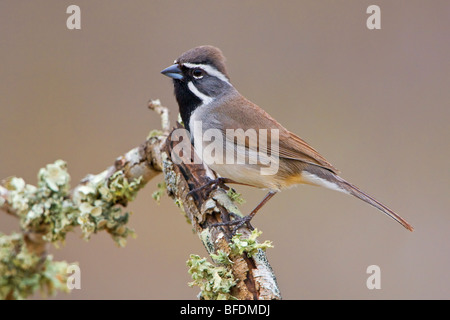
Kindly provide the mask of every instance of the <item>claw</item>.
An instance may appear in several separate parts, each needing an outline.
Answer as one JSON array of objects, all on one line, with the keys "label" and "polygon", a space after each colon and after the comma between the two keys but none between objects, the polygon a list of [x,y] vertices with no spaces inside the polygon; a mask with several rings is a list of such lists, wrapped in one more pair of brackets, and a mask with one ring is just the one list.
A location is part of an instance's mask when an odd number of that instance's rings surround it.
[{"label": "claw", "polygon": [[247,226],[250,230],[254,230],[253,226],[249,223],[253,217],[254,216],[250,215],[242,217],[238,217],[234,214],[231,215],[234,217],[234,220],[230,221],[216,223],[212,225],[212,227],[233,226],[232,235],[235,235],[239,228],[246,224]]},{"label": "claw", "polygon": [[203,190],[204,189],[209,188],[203,198],[207,198],[214,188],[221,187],[227,190],[230,188],[224,184],[230,179],[228,179],[220,177],[219,178],[212,180],[209,181],[205,184],[188,192],[187,195],[188,197],[193,196],[193,194],[197,193]]},{"label": "claw", "polygon": [[235,216],[237,215],[229,213],[234,217],[234,220],[230,221],[226,221],[214,224],[213,227],[226,226],[230,226],[235,225],[235,227],[232,233],[235,234],[238,229],[245,223],[250,230],[254,230],[250,223],[251,220],[262,206],[277,193],[274,191],[270,191],[258,205],[250,214],[244,217],[237,217]]}]

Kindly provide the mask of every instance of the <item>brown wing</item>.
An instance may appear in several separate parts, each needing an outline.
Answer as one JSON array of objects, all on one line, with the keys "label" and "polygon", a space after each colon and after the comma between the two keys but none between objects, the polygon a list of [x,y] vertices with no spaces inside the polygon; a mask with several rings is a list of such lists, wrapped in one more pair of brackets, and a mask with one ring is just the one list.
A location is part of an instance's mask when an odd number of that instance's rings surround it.
[{"label": "brown wing", "polygon": [[335,173],[340,172],[312,147],[306,142],[301,138],[285,129],[286,131],[282,133],[280,131],[280,144],[279,151],[280,157],[284,158],[291,159],[313,163],[330,170]]},{"label": "brown wing", "polygon": [[[241,103],[237,103],[236,98],[228,103],[223,103],[215,107],[216,111],[209,114],[220,114],[220,121],[216,118],[212,127],[219,128],[225,133],[226,129],[236,129],[240,128],[245,131],[249,129],[269,129],[279,129],[279,157],[283,158],[301,161],[322,167],[336,173],[339,171],[330,164],[330,163],[305,141],[285,128],[266,112],[256,105],[241,96]],[[270,143],[268,143],[267,151],[270,151]],[[250,147],[246,139],[246,147]]]}]

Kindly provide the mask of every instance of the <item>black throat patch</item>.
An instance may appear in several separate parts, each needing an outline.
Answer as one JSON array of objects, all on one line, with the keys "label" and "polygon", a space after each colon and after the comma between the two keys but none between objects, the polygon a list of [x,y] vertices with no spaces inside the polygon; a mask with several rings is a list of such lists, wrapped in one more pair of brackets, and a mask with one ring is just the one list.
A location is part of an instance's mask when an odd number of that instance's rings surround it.
[{"label": "black throat patch", "polygon": [[180,80],[174,80],[174,93],[179,106],[179,111],[185,127],[190,132],[189,124],[190,118],[195,109],[202,105],[202,101],[194,94],[190,91],[187,85],[187,82]]}]

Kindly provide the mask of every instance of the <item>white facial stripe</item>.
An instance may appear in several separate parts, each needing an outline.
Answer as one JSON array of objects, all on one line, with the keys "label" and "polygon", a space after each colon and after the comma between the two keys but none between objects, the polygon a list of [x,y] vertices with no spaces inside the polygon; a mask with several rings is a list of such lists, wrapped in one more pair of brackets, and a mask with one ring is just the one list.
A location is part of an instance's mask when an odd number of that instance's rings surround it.
[{"label": "white facial stripe", "polygon": [[216,77],[222,81],[226,82],[227,84],[231,85],[229,81],[226,76],[215,68],[209,65],[202,64],[184,63],[183,64],[184,66],[188,68],[199,68],[203,69],[206,73],[212,76]]},{"label": "white facial stripe", "polygon": [[329,189],[338,191],[349,194],[350,193],[346,190],[338,186],[337,184],[319,177],[316,175],[306,171],[303,171],[301,175],[303,179],[307,181],[312,184],[325,187]]},{"label": "white facial stripe", "polygon": [[214,98],[208,96],[200,92],[191,81],[189,82],[188,83],[188,87],[192,93],[198,97],[202,102],[204,104],[208,104],[214,100]]}]

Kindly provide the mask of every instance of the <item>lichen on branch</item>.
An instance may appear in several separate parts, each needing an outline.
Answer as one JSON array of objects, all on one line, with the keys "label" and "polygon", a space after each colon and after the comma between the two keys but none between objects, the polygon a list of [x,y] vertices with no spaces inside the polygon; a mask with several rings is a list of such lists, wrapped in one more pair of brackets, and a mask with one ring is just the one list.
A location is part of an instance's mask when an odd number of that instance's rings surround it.
[{"label": "lichen on branch", "polygon": [[52,256],[47,254],[48,245],[51,243],[57,246],[64,243],[68,233],[80,226],[83,238],[89,239],[91,235],[100,231],[107,231],[118,246],[125,246],[127,238],[136,234],[127,225],[131,213],[122,211],[125,206],[136,197],[137,193],[150,179],[161,173],[160,149],[168,130],[168,110],[155,100],[149,106],[162,116],[163,131],[153,132],[142,144],[116,159],[114,164],[99,174],[86,176],[73,190],[70,186],[70,178],[65,160],[58,160],[39,170],[36,186],[27,183],[21,178],[13,177],[0,181],[0,209],[18,219],[21,232],[8,235],[0,234],[0,298],[13,299],[23,299],[39,289],[50,294],[59,289],[68,291],[65,283],[67,263],[52,260]]},{"label": "lichen on branch", "polygon": [[273,248],[272,241],[267,240],[262,243],[257,243],[257,238],[263,233],[255,228],[251,233],[248,238],[242,238],[242,234],[238,233],[239,234],[234,235],[231,241],[230,247],[233,253],[237,255],[241,255],[244,253],[246,253],[248,257],[251,257],[258,253],[258,250],[262,250],[264,251],[268,248]]},{"label": "lichen on branch", "polygon": [[134,235],[134,231],[126,226],[130,213],[122,213],[122,207],[117,205],[133,200],[140,187],[140,178],[129,182],[122,172],[118,171],[108,178],[103,173],[89,180],[70,193],[70,176],[67,170],[67,164],[63,160],[58,160],[39,170],[37,187],[26,183],[22,178],[12,177],[4,184],[10,194],[5,201],[15,212],[20,219],[20,225],[22,229],[41,233],[44,240],[55,244],[64,243],[67,233],[73,230],[74,226],[80,226],[84,238],[88,240],[92,233],[104,230],[110,233],[116,243],[120,246],[125,246],[127,236]]},{"label": "lichen on branch", "polygon": [[23,179],[14,177],[0,183],[0,209],[19,219],[21,233],[6,235],[0,234],[0,298],[15,299],[25,298],[39,289],[50,294],[58,290],[66,291],[67,263],[55,261],[46,252],[50,242],[57,246],[65,241],[67,233],[79,227],[85,240],[100,231],[107,231],[118,246],[125,246],[127,238],[135,233],[127,225],[131,213],[121,211],[153,177],[164,172],[164,182],[160,183],[153,196],[157,202],[166,191],[182,211],[201,240],[216,265],[192,254],[188,263],[193,280],[190,285],[201,286],[203,299],[281,299],[275,277],[263,250],[271,246],[270,242],[259,243],[255,240],[261,233],[255,230],[253,234],[245,225],[240,227],[236,236],[232,238],[229,227],[214,227],[218,222],[229,221],[230,216],[242,216],[236,204],[242,203],[242,197],[232,189],[227,192],[219,187],[206,197],[189,192],[208,183],[216,175],[203,164],[189,165],[172,163],[171,152],[173,145],[169,128],[168,109],[162,106],[158,100],[151,100],[148,106],[161,116],[162,131],[151,131],[146,141],[115,160],[114,164],[99,174],[87,176],[72,190],[66,162],[58,160],[39,170],[37,186],[26,183]]},{"label": "lichen on branch", "polygon": [[257,238],[263,233],[255,229],[251,233],[248,238],[243,238],[243,234],[237,234],[233,236],[230,242],[230,253],[220,249],[215,253],[211,253],[210,256],[217,265],[208,262],[206,258],[201,258],[197,255],[191,254],[190,259],[186,262],[189,268],[188,273],[191,274],[193,281],[189,283],[189,286],[198,286],[201,291],[199,295],[202,299],[211,300],[219,300],[223,299],[230,300],[238,299],[233,294],[232,288],[240,281],[234,277],[234,262],[232,262],[245,253],[249,258],[267,249],[273,247],[271,242],[266,240],[264,243],[258,243]]},{"label": "lichen on branch", "polygon": [[201,290],[199,297],[202,299],[209,300],[236,300],[236,298],[230,294],[230,290],[236,283],[231,269],[220,266],[215,266],[209,262],[208,262],[206,258],[202,258],[197,255],[191,254],[190,258],[187,262],[187,266],[189,267],[188,273],[191,274],[193,281],[187,284],[190,286],[199,286]]},{"label": "lichen on branch", "polygon": [[70,264],[65,261],[53,261],[53,255],[47,255],[43,256],[28,249],[22,233],[14,233],[10,235],[5,235],[0,233],[0,299],[3,300],[7,299],[12,300],[25,299],[36,291],[40,291],[43,295],[51,295],[58,291],[63,291],[68,292],[69,290],[66,284],[68,275],[66,271]]}]

